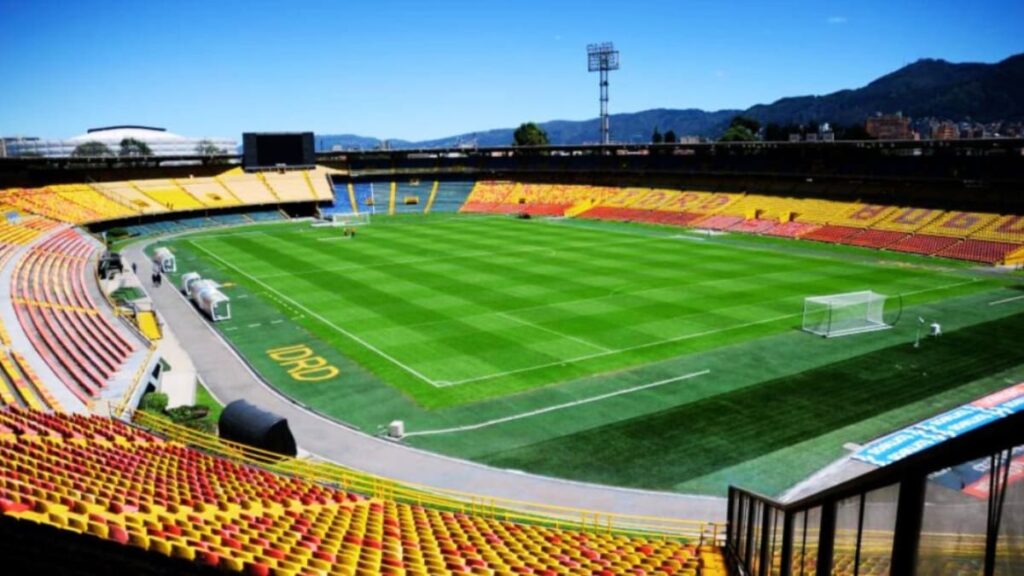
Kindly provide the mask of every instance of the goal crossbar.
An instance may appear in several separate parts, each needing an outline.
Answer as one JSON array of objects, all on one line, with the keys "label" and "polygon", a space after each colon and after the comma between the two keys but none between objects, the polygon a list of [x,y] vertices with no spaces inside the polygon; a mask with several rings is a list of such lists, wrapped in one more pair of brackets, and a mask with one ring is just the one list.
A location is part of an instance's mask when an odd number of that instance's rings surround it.
[{"label": "goal crossbar", "polygon": [[347,213],[321,212],[318,219],[314,221],[313,226],[320,227],[324,226],[337,227],[352,227],[370,224],[370,214],[365,212],[357,213]]},{"label": "goal crossbar", "polygon": [[804,298],[803,330],[823,337],[835,337],[888,329],[892,327],[884,318],[886,295],[868,290]]}]

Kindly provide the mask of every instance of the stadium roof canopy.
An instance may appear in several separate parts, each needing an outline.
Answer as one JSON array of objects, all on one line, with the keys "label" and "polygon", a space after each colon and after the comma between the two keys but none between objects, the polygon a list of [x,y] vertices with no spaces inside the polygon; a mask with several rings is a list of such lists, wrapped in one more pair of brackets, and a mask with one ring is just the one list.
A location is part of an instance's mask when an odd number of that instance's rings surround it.
[{"label": "stadium roof canopy", "polygon": [[68,140],[75,141],[110,141],[119,142],[126,138],[133,138],[144,142],[165,141],[185,141],[190,140],[183,136],[168,132],[163,128],[150,127],[133,125],[122,125],[89,129],[86,134],[77,135]]}]

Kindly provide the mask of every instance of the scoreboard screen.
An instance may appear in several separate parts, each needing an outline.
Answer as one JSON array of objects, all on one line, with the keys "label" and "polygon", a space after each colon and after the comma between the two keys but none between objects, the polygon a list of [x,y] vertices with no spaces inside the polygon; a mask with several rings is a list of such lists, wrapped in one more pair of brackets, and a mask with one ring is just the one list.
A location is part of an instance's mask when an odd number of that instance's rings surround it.
[{"label": "scoreboard screen", "polygon": [[280,167],[311,166],[315,165],[313,132],[297,132],[295,133],[243,133],[243,168],[248,169],[254,169]]}]

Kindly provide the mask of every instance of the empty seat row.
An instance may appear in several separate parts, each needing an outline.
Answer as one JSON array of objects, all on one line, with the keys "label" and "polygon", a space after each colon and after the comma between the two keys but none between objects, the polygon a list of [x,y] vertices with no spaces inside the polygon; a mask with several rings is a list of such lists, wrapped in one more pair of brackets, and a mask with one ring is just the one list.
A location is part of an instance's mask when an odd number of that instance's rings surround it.
[{"label": "empty seat row", "polygon": [[380,498],[370,498],[299,478],[289,477],[219,458],[106,418],[49,414],[23,409],[0,410],[0,513],[17,520],[34,522],[218,569],[253,574],[528,574],[667,574],[724,576],[726,572],[720,550],[673,538],[652,539],[600,530],[587,531],[554,527],[555,521],[527,523]]}]

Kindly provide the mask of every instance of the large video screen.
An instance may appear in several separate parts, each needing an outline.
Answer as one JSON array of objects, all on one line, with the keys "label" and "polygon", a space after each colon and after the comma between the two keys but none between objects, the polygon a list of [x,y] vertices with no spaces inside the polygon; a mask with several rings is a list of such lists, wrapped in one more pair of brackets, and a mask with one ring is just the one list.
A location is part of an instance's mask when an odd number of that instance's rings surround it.
[{"label": "large video screen", "polygon": [[295,133],[243,133],[243,140],[244,153],[243,158],[243,165],[245,169],[299,166],[310,166],[315,165],[313,133],[309,132]]}]

